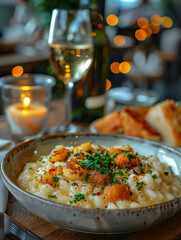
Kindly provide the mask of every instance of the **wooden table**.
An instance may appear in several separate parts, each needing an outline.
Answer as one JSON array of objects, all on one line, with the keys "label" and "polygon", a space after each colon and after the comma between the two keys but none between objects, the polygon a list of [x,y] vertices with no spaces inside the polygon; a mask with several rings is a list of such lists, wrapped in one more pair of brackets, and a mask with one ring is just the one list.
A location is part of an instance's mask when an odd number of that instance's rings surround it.
[{"label": "wooden table", "polygon": [[[118,234],[114,235],[94,234],[81,233],[65,229],[47,222],[47,221],[41,219],[30,212],[26,209],[9,193],[8,206],[7,204],[6,214],[12,218],[30,231],[35,234],[39,237],[45,240],[87,240],[136,240],[172,240],[181,239],[181,212],[177,214],[177,215],[162,223],[151,227],[145,230],[135,233],[131,233],[118,235]],[[50,111],[48,122],[48,128],[54,125],[62,124],[64,121],[64,100],[62,99],[51,102]],[[10,134],[8,130],[8,126],[6,120],[4,116],[0,116],[0,138],[8,139],[12,139]],[[13,139],[17,144],[18,140]],[[88,126],[84,126],[88,131]]]}]

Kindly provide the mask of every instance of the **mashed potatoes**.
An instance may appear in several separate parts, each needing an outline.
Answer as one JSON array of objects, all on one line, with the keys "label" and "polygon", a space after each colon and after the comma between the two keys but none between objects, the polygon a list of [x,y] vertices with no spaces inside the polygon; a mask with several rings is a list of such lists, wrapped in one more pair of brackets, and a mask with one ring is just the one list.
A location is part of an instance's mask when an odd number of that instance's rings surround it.
[{"label": "mashed potatoes", "polygon": [[48,156],[43,156],[36,162],[26,164],[23,170],[19,175],[17,179],[18,186],[24,190],[40,197],[60,203],[84,208],[113,209],[136,208],[161,203],[173,199],[181,195],[181,186],[179,176],[174,175],[170,167],[165,163],[161,163],[156,156],[152,156],[146,157],[135,152],[130,146],[112,147],[107,148],[102,146],[92,144],[88,142],[74,147],[65,147],[61,145],[55,147]]}]

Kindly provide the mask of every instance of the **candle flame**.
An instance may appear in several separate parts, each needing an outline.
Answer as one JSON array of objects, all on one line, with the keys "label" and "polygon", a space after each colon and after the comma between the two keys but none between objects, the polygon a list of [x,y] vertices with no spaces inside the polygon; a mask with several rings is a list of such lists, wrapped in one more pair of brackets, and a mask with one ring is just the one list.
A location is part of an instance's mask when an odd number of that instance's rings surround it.
[{"label": "candle flame", "polygon": [[20,88],[24,91],[27,91],[31,89],[31,87],[29,86],[22,86],[22,88]]},{"label": "candle flame", "polygon": [[23,107],[26,108],[30,105],[30,101],[31,101],[29,97],[25,97],[23,100]]}]

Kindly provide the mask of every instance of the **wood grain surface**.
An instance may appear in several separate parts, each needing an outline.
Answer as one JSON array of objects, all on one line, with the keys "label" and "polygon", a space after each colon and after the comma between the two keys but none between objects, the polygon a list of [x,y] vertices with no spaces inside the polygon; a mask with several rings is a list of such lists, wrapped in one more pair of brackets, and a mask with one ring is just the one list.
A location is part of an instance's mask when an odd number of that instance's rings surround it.
[{"label": "wood grain surface", "polygon": [[[103,234],[94,234],[82,233],[70,230],[65,229],[47,222],[47,221],[41,219],[30,212],[25,208],[9,193],[8,203],[6,211],[6,214],[15,220],[36,235],[44,240],[107,240],[181,240],[181,212],[175,216],[164,222],[151,227],[142,231],[134,233],[109,235]],[[58,125],[63,124],[65,115],[64,112],[64,100],[60,99],[52,102],[50,106],[50,110],[47,128],[49,128],[54,125]],[[8,139],[12,139],[11,135],[9,131],[8,125],[4,116],[0,116],[0,138]],[[13,139],[17,144],[18,140]],[[88,131],[88,126],[84,126]]]}]

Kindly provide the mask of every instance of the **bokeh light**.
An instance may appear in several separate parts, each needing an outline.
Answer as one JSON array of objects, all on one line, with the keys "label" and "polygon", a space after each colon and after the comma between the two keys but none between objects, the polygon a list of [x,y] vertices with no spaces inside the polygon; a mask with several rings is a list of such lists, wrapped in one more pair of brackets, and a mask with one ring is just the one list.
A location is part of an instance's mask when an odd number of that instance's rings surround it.
[{"label": "bokeh light", "polygon": [[102,27],[104,26],[100,23],[96,26],[100,29],[104,28]]},{"label": "bokeh light", "polygon": [[105,89],[106,91],[110,89],[112,85],[111,81],[108,79],[106,79],[106,88]]},{"label": "bokeh light", "polygon": [[160,32],[160,27],[152,24],[150,24],[149,27],[150,27],[153,34],[156,34]]},{"label": "bokeh light", "polygon": [[127,62],[122,62],[119,66],[120,73],[121,72],[125,74],[128,73],[131,69],[131,65]]},{"label": "bokeh light", "polygon": [[118,47],[122,47],[125,43],[125,38],[123,36],[119,35],[118,35],[114,37],[114,44]]},{"label": "bokeh light", "polygon": [[24,73],[23,76],[25,77],[29,77],[29,74],[28,73]]},{"label": "bokeh light", "polygon": [[118,62],[114,62],[110,65],[110,69],[114,74],[118,74],[120,72],[119,67],[120,64]]},{"label": "bokeh light", "polygon": [[23,74],[24,70],[22,66],[15,66],[12,70],[12,75],[15,77],[19,77]]},{"label": "bokeh light", "polygon": [[112,14],[113,15],[109,15],[106,20],[108,25],[113,26],[117,25],[117,24],[119,20],[117,16]]},{"label": "bokeh light", "polygon": [[148,19],[144,17],[140,17],[139,19],[138,17],[137,23],[140,28],[146,28],[149,24],[149,23]]},{"label": "bokeh light", "polygon": [[144,41],[145,40],[147,36],[146,32],[142,29],[138,29],[140,30],[136,30],[135,35],[136,39],[140,41]]},{"label": "bokeh light", "polygon": [[103,21],[103,15],[99,13],[99,18],[100,16],[101,21]]},{"label": "bokeh light", "polygon": [[166,16],[162,18],[162,25],[166,28],[171,28],[173,26],[173,22],[171,18],[170,17],[166,17]]},{"label": "bokeh light", "polygon": [[92,31],[91,36],[95,37],[93,36],[96,36],[96,34],[97,33],[93,32]]},{"label": "bokeh light", "polygon": [[79,88],[77,92],[78,97],[82,97],[84,93],[84,92],[83,88]]},{"label": "bokeh light", "polygon": [[160,26],[162,22],[162,20],[161,16],[157,15],[153,15],[152,17],[151,15],[151,23],[156,26]]},{"label": "bokeh light", "polygon": [[149,26],[145,28],[144,27],[144,31],[146,32],[147,37],[151,36],[152,32],[152,30]]}]

